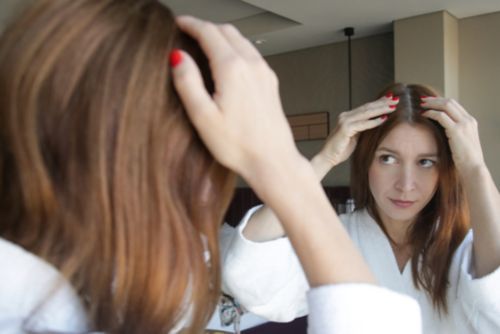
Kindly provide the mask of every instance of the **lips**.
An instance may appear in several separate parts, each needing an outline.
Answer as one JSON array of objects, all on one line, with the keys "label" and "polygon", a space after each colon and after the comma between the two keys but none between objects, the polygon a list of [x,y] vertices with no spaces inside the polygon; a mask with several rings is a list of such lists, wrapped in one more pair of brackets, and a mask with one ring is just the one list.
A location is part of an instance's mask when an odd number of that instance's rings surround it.
[{"label": "lips", "polygon": [[390,200],[396,207],[403,208],[407,208],[412,206],[415,202],[416,201],[407,201],[394,199],[390,199]]}]

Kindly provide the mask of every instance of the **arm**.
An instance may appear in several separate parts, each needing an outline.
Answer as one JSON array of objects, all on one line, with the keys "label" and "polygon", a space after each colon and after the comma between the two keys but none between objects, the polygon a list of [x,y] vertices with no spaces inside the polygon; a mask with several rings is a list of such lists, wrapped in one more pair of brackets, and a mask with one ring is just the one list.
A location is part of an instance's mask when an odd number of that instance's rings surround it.
[{"label": "arm", "polygon": [[[394,110],[394,105],[398,103],[398,99],[393,99],[392,96],[385,96],[374,102],[368,103],[348,112],[344,112],[339,115],[338,124],[327,139],[321,150],[311,159],[310,163],[318,181],[322,180],[333,167],[347,160],[354,150],[359,133],[368,129],[381,125],[385,119],[383,115],[388,113]],[[250,240],[261,242],[276,239],[285,235],[285,231],[273,211],[268,206],[264,206],[253,215],[243,231],[243,235]]]},{"label": "arm", "polygon": [[[376,290],[373,276],[361,255],[353,244],[330,205],[312,167],[299,153],[294,144],[292,134],[283,113],[279,99],[277,80],[253,46],[230,26],[218,26],[189,17],[182,17],[177,20],[179,27],[197,40],[209,58],[216,89],[215,95],[210,96],[203,86],[200,74],[192,59],[182,52],[183,62],[173,70],[174,84],[193,124],[210,151],[221,163],[243,176],[256,192],[273,210],[282,223],[299,257],[311,286],[324,286],[337,283],[365,283]],[[389,311],[396,307],[412,305],[411,314],[404,326],[419,327],[418,307],[415,302],[406,298],[389,301],[391,308],[386,303],[376,311],[382,316],[376,319],[379,328],[383,327],[394,333],[402,332],[402,328],[395,329],[385,323],[391,322],[392,315]],[[351,308],[350,317],[343,323],[356,325],[359,314]],[[331,315],[323,313],[311,319],[318,323]],[[352,299],[348,298],[340,301],[339,307]],[[350,333],[339,329],[331,333]],[[294,166],[294,173],[290,172],[288,166]]]},{"label": "arm", "polygon": [[[219,26],[190,17],[180,17],[177,21],[179,27],[197,40],[209,59],[215,84],[215,95],[210,96],[203,85],[200,73],[195,63],[188,54],[181,52],[182,62],[173,69],[174,84],[193,124],[210,151],[219,162],[240,174],[252,187],[263,201],[270,206],[282,222],[302,264],[311,286],[344,282],[359,282],[374,283],[373,276],[331,207],[311,166],[298,152],[281,106],[277,78],[257,51],[234,27],[227,25]],[[294,166],[294,171],[290,172],[289,166]]]},{"label": "arm", "polygon": [[470,209],[471,219],[471,225],[474,232],[473,250],[475,270],[478,277],[484,276],[492,272],[500,266],[500,196],[489,171],[485,164],[475,167],[463,172],[463,178],[462,178]]},{"label": "arm", "polygon": [[[272,240],[285,236],[285,232],[281,224],[271,208],[269,206],[265,205],[254,213],[243,231],[243,235],[249,240],[261,242]],[[336,164],[327,159],[320,151],[310,162],[316,176],[316,181],[322,180],[326,175]]]},{"label": "arm", "polygon": [[473,248],[473,260],[476,276],[481,277],[490,273],[500,266],[500,195],[497,189],[484,160],[480,143],[477,123],[475,119],[465,111],[465,109],[454,100],[436,97],[423,98],[425,107],[430,109],[424,115],[439,122],[446,130],[455,165],[460,176],[468,202],[470,210],[471,225],[474,233]]},{"label": "arm", "polygon": [[[296,251],[311,286],[316,286],[335,283],[356,282],[374,283],[374,279],[370,271],[349,237],[332,208],[311,166],[304,158],[293,160],[294,170],[285,173],[281,163],[271,167],[268,163],[255,176],[259,181],[249,181],[262,199],[272,208],[279,220],[283,222],[284,229]],[[282,193],[289,194],[286,198]]]}]

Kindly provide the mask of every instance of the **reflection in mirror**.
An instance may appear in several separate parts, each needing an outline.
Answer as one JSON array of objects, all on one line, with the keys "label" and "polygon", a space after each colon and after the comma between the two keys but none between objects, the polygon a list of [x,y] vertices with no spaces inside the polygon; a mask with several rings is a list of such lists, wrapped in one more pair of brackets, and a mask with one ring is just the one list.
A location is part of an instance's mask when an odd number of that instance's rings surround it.
[{"label": "reflection in mirror", "polygon": [[[449,1],[437,8],[437,2],[404,6],[386,0],[383,6],[371,2],[344,4],[315,1],[302,5],[298,2],[280,1],[269,2],[256,0],[243,2],[231,1],[226,13],[223,6],[217,8],[217,16],[210,17],[210,11],[202,8],[207,5],[193,2],[194,9],[188,8],[185,1],[176,9],[175,2],[165,1],[181,14],[189,13],[217,21],[233,23],[255,44],[279,77],[284,110],[291,116],[327,110],[330,115],[330,129],[336,129],[339,114],[348,108],[347,46],[342,31],[347,25],[357,28],[352,50],[353,76],[352,91],[354,107],[373,100],[382,89],[394,81],[426,84],[434,87],[439,94],[456,100],[480,125],[482,151],[494,184],[500,184],[500,161],[496,156],[500,136],[497,130],[500,119],[496,97],[500,89],[500,75],[494,69],[499,69],[500,49],[496,40],[496,31],[500,31],[500,4],[489,1],[466,4]],[[384,218],[378,217],[382,233],[379,246],[390,251],[385,257],[390,267],[394,269],[395,277],[387,278],[381,273],[381,281],[390,288],[399,289],[391,284],[403,277],[408,286],[413,286],[411,271],[413,250],[399,240],[384,223]],[[322,179],[325,188],[350,185],[351,167],[344,161]],[[439,312],[435,306],[423,306],[425,333],[438,333],[449,329],[445,321],[433,322],[432,318]],[[324,140],[298,141],[298,147],[304,155],[312,159],[324,145]],[[458,244],[450,258],[462,257],[468,241],[463,228],[454,235],[459,239],[466,239]],[[404,198],[392,198],[397,209],[404,211],[413,206],[412,197]],[[342,213],[353,205],[331,197],[332,204]],[[497,314],[489,327],[480,329],[486,332],[496,332],[500,318]],[[467,305],[461,304],[462,311],[453,305],[448,309],[450,319],[463,312]],[[494,286],[487,286],[488,291],[499,290],[497,269]],[[250,208],[253,202],[238,202],[238,207]],[[450,273],[467,276],[471,273],[460,273],[459,269],[452,267]],[[476,330],[463,325],[465,329],[457,329],[457,333]],[[405,137],[396,139],[398,148],[404,141]],[[412,129],[404,129],[407,136]],[[373,254],[380,252],[378,248],[373,250]],[[387,216],[387,212],[382,210],[382,216]],[[491,196],[496,199],[496,191]],[[428,165],[434,162],[424,161]]]}]

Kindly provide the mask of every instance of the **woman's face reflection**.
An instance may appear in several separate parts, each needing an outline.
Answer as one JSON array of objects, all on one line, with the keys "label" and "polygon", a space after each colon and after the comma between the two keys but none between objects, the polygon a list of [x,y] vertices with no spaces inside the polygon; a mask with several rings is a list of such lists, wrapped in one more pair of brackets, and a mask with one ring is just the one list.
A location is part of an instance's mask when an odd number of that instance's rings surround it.
[{"label": "woman's face reflection", "polygon": [[438,181],[438,171],[437,164],[438,150],[436,141],[430,130],[422,126],[406,124],[399,124],[380,142],[369,170],[369,182],[370,190],[375,200],[379,214],[385,223],[392,221],[411,223],[417,215],[427,204],[432,198],[436,190]]}]

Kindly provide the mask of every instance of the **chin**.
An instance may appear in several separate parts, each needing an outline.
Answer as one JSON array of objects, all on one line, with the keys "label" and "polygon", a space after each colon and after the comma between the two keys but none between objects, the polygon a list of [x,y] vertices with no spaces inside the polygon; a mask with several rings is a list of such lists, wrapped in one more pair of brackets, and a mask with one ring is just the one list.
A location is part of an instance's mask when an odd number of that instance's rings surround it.
[{"label": "chin", "polygon": [[389,209],[379,208],[383,213],[386,216],[393,220],[398,221],[405,221],[414,220],[421,210],[422,209],[416,210],[415,208],[409,209],[399,209],[391,208]]}]

